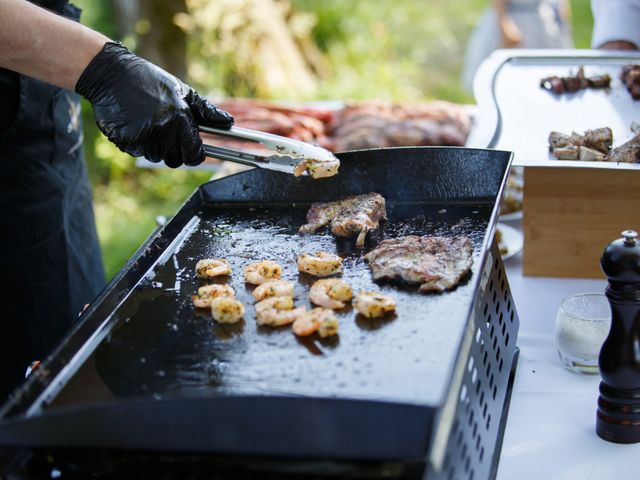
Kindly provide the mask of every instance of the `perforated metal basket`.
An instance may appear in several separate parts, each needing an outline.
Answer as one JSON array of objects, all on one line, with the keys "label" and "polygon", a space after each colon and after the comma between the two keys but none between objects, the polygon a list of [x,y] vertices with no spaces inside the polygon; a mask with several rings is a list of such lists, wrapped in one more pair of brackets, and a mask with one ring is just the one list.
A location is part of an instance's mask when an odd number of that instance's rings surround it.
[{"label": "perforated metal basket", "polygon": [[462,383],[455,401],[455,411],[440,468],[438,456],[434,457],[427,478],[454,480],[463,479],[493,479],[496,475],[515,371],[519,352],[516,346],[519,321],[500,254],[495,242],[484,270],[483,282],[474,310],[473,319],[470,323],[471,338],[468,359],[461,364]]}]

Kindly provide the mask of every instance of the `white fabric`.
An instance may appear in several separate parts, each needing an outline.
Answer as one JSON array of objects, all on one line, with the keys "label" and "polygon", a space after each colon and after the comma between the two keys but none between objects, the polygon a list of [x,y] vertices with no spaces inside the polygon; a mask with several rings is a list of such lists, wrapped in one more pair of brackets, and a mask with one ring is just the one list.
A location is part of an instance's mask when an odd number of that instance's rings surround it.
[{"label": "white fabric", "polygon": [[603,280],[546,278],[542,277],[523,277],[520,254],[506,261],[505,266],[515,305],[520,318],[520,326],[517,343],[521,351],[496,480],[583,480],[628,480],[640,478],[640,444],[630,445],[613,444],[600,439],[595,432],[596,406],[600,379],[598,375],[575,374],[565,369],[560,362],[554,344],[555,317],[562,299],[569,295],[586,292],[603,292],[607,283]]},{"label": "white fabric", "polygon": [[598,48],[603,44],[610,41],[618,41],[623,40],[633,43],[636,47],[640,48],[640,0],[592,0],[591,5],[594,18],[594,25],[592,37],[592,48]]}]

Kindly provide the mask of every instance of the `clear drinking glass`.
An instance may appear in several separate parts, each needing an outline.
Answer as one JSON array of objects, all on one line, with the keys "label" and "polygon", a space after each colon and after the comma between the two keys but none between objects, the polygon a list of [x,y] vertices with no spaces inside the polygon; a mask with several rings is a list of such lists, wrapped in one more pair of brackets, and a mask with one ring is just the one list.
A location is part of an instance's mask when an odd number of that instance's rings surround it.
[{"label": "clear drinking glass", "polygon": [[611,317],[610,305],[605,295],[601,293],[585,293],[569,296],[563,300],[557,315],[555,336],[557,350],[560,358],[565,367],[575,372],[598,374],[598,360],[600,349],[609,332]]}]

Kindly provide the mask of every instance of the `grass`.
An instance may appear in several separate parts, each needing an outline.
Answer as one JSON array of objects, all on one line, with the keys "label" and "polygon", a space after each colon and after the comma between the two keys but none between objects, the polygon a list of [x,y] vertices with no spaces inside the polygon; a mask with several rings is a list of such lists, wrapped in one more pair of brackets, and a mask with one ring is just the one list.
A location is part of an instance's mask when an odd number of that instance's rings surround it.
[{"label": "grass", "polygon": [[[470,0],[450,2],[435,0],[381,0],[374,2],[345,2],[341,0],[290,0],[297,10],[312,12],[317,20],[313,36],[328,60],[329,74],[320,81],[314,99],[386,99],[400,101],[416,101],[428,99],[442,99],[462,103],[473,103],[473,98],[460,87],[459,77],[467,38],[482,12],[490,3],[485,0]],[[133,159],[119,151],[98,133],[91,117],[90,107],[85,105],[85,152],[93,183],[98,230],[108,279],[112,277],[156,228],[155,217],[159,215],[170,216],[200,184],[208,180],[211,173],[186,169],[143,170],[135,168]],[[589,47],[592,20],[588,0],[572,0],[572,24],[576,48]],[[85,23],[114,36],[113,15],[107,1],[79,0],[80,6],[85,8]]]},{"label": "grass", "polygon": [[[106,173],[93,171],[94,185],[94,204],[97,226],[107,278],[111,279],[150,234],[157,228],[156,217],[161,216],[170,217],[197,187],[210,179],[212,174],[208,171],[197,171],[187,168],[172,170],[166,169],[138,170],[132,157],[117,150],[101,134],[94,137],[93,146],[89,145],[95,164],[109,163],[112,168]],[[101,182],[96,182],[94,178],[101,178]]]},{"label": "grass", "polygon": [[572,16],[572,30],[574,42],[576,48],[590,48],[591,33],[593,26],[593,18],[591,12],[589,0],[571,0]]}]

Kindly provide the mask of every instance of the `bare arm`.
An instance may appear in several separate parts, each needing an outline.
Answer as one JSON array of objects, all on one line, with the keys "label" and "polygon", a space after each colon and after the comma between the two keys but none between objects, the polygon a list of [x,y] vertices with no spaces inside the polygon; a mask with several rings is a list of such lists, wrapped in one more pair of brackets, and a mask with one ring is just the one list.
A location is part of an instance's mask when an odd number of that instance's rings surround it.
[{"label": "bare arm", "polygon": [[91,60],[102,48],[109,38],[97,32],[32,4],[25,0],[0,0],[0,66],[7,69],[68,89],[73,90],[80,75]]},{"label": "bare arm", "polygon": [[504,48],[511,48],[518,47],[522,42],[522,33],[511,17],[508,13],[507,4],[508,4],[507,0],[492,0],[493,7],[496,13],[501,36],[501,46]]},{"label": "bare arm", "polygon": [[498,18],[501,18],[507,15],[507,1],[505,0],[492,0],[492,4],[495,11],[498,16]]},{"label": "bare arm", "polygon": [[614,41],[610,41],[606,42],[599,46],[600,49],[611,50],[636,50],[639,48],[633,43],[628,41],[620,40],[616,40]]},{"label": "bare arm", "polygon": [[560,3],[559,7],[560,13],[561,18],[568,24],[571,24],[572,20],[572,12],[570,0],[561,0]]}]

